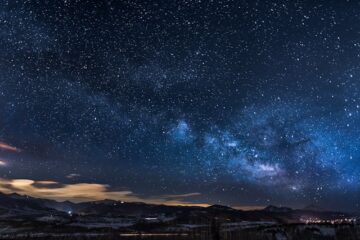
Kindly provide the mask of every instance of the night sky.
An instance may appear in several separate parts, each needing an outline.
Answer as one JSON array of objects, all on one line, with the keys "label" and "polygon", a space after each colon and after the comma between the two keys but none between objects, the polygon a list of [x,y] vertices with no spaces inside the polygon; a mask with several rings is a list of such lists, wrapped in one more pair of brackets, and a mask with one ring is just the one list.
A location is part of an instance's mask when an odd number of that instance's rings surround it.
[{"label": "night sky", "polygon": [[82,201],[110,198],[120,200],[153,203],[192,205],[221,204],[244,209],[257,208],[271,204],[301,208],[311,204],[334,210],[360,211],[360,1],[325,1],[185,0],[181,1],[91,0],[3,0],[0,4],[0,190],[60,200]]}]

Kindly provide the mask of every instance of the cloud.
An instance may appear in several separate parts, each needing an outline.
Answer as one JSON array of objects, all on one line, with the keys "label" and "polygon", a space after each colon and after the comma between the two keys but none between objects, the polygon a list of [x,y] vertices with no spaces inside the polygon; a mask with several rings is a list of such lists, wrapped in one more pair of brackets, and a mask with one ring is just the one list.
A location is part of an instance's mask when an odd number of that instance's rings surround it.
[{"label": "cloud", "polygon": [[7,162],[1,159],[0,160],[0,167],[3,167],[7,166]]},{"label": "cloud", "polygon": [[82,175],[75,173],[70,173],[72,174],[68,174],[66,177],[66,178],[71,179],[80,177]]},{"label": "cloud", "polygon": [[196,203],[184,200],[186,198],[200,195],[200,193],[188,193],[177,195],[142,196],[134,193],[130,190],[114,191],[111,190],[109,185],[93,183],[84,183],[64,184],[54,181],[39,181],[28,179],[10,179],[0,178],[0,192],[7,193],[13,193],[15,192],[19,194],[32,196],[34,197],[51,199],[60,201],[69,200],[75,202],[91,201],[109,199],[130,202],[144,202],[150,204],[180,205],[187,206],[201,206],[205,207],[209,204],[201,203]]},{"label": "cloud", "polygon": [[184,198],[188,197],[197,196],[201,195],[201,193],[195,192],[194,193],[190,193],[175,195],[163,195],[164,197],[171,198]]},{"label": "cloud", "polygon": [[6,143],[2,142],[0,142],[0,150],[3,150],[15,152],[21,152],[21,149],[15,147]]}]

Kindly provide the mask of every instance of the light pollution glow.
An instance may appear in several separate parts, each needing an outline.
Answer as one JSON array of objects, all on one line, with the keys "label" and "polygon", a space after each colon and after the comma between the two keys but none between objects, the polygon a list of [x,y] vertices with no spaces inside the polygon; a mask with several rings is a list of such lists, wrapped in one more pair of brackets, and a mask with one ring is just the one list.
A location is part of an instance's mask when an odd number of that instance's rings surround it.
[{"label": "light pollution glow", "polygon": [[0,192],[7,193],[17,193],[23,195],[28,195],[33,197],[50,199],[59,201],[63,201],[67,200],[75,202],[92,201],[107,199],[129,202],[142,202],[150,204],[160,204],[176,206],[198,206],[205,207],[210,205],[204,203],[195,203],[184,200],[186,198],[201,195],[200,193],[188,193],[177,195],[163,195],[147,197],[143,197],[128,190],[118,191],[110,191],[110,185],[93,183],[82,183],[64,184],[54,181],[38,181],[27,179],[10,179],[0,178]]}]

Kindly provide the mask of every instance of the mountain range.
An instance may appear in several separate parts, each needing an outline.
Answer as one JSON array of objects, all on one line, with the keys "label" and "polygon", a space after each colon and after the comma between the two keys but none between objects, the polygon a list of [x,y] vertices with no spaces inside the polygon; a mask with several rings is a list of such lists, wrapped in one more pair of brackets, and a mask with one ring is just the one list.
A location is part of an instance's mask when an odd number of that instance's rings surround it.
[{"label": "mountain range", "polygon": [[148,204],[137,202],[125,202],[105,199],[107,200],[76,203],[68,201],[60,202],[52,200],[36,198],[17,194],[6,194],[0,193],[0,216],[14,217],[25,216],[43,216],[50,215],[67,216],[69,215],[109,217],[122,217],[145,218],[163,216],[172,217],[184,222],[197,222],[214,218],[230,221],[272,221],[282,223],[291,223],[300,222],[307,219],[315,219],[328,220],[356,217],[352,214],[332,211],[326,211],[314,206],[310,206],[303,209],[294,209],[285,207],[269,206],[259,210],[247,210],[249,211],[238,210],[227,206],[215,205],[208,207],[169,206]]}]

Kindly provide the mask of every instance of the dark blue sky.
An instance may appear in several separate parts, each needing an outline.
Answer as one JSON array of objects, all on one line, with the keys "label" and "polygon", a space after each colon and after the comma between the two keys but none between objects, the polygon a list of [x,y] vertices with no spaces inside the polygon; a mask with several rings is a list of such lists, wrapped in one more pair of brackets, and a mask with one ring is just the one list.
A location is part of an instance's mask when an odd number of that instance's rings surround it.
[{"label": "dark blue sky", "polygon": [[[271,204],[298,207],[314,204],[333,209],[358,211],[360,196],[360,111],[360,4],[356,1],[164,1],[108,1],[70,0],[54,1],[36,0],[22,1],[8,0],[0,4],[0,141],[0,175],[3,182],[2,191],[14,191],[41,196],[39,186],[45,181],[52,181],[57,184],[45,187],[58,190],[84,183],[105,187],[100,192],[105,198],[117,191],[129,191],[132,199],[150,202],[166,202],[221,204],[238,207],[261,206]],[[31,179],[31,191],[24,192],[18,179]],[[79,197],[71,195],[59,198],[71,199]]]}]

